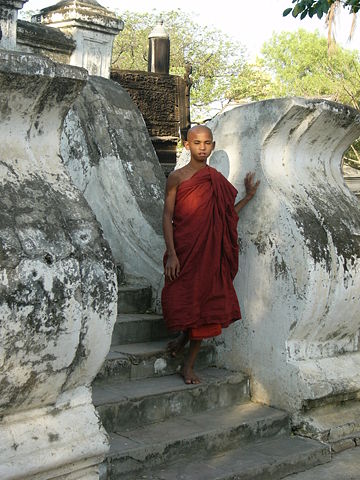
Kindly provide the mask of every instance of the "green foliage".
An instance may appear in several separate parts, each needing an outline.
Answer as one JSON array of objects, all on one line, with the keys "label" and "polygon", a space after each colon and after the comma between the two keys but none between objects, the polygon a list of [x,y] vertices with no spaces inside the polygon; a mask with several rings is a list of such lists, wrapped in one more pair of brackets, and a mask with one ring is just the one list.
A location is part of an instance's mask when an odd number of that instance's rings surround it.
[{"label": "green foliage", "polygon": [[353,168],[360,170],[360,138],[353,143],[345,153],[343,159],[345,164],[348,165]]},{"label": "green foliage", "polygon": [[170,73],[181,76],[185,75],[185,64],[192,64],[192,87],[191,91],[192,113],[192,118],[206,115],[213,101],[226,101],[226,94],[229,90],[233,75],[237,77],[246,64],[244,47],[233,41],[221,31],[200,25],[193,20],[193,16],[182,11],[176,10],[168,12],[157,12],[140,14],[127,11],[119,13],[125,24],[124,30],[116,37],[113,53],[113,68],[129,70],[147,70],[148,42],[148,35],[162,17],[165,28],[169,34],[171,43],[170,66]]},{"label": "green foliage", "polygon": [[315,15],[321,19],[325,13],[326,15],[332,6],[337,3],[342,5],[344,8],[348,9],[350,13],[357,13],[360,9],[360,0],[292,0],[293,7],[290,7],[284,10],[283,16],[288,16],[291,12],[294,17],[300,16],[301,20],[307,16],[311,18]]},{"label": "green foliage", "polygon": [[[360,65],[358,52],[346,50],[337,46],[331,55],[328,54],[327,40],[317,33],[309,33],[301,29],[293,34],[285,32],[275,35],[263,45],[261,64],[274,81],[270,84],[270,96],[276,97],[281,96],[296,96],[324,98],[345,103],[359,109],[360,95]],[[344,157],[344,163],[355,168],[360,168],[360,139],[349,148]]]},{"label": "green foliage", "polygon": [[352,51],[337,47],[332,55],[328,55],[327,40],[320,36],[318,32],[310,33],[302,29],[294,33],[285,32],[278,34],[274,34],[272,38],[264,44],[260,63],[272,78],[271,91],[272,96],[289,96],[322,97],[348,104],[358,108],[360,96],[360,70],[359,55],[357,51]]},{"label": "green foliage", "polygon": [[269,73],[264,70],[259,63],[255,64],[246,64],[238,76],[232,78],[227,94],[229,101],[234,101],[240,103],[246,101],[254,101],[266,99],[271,97],[274,89],[272,79]]}]

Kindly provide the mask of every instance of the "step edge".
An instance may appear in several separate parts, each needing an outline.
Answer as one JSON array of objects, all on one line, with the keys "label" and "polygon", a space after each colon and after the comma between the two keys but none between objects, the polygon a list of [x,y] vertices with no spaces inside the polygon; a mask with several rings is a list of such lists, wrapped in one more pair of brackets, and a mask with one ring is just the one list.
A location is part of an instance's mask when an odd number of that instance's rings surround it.
[{"label": "step edge", "polygon": [[[213,386],[217,384],[220,386],[230,381],[234,378],[236,380],[231,383],[236,383],[240,385],[244,383],[249,384],[249,378],[243,372],[230,372],[223,373],[227,376],[222,378],[212,379],[208,382],[195,385],[186,385],[185,383],[175,390],[170,389],[174,387],[169,387],[169,390],[165,390],[154,394],[134,396],[124,398],[124,402],[133,399],[135,401],[149,397],[158,396],[174,392],[175,393],[181,391],[198,391],[205,386]],[[102,386],[106,386],[115,388],[117,387],[122,388],[126,385],[131,385],[137,382],[147,383],[147,379],[130,380],[125,382],[120,380],[112,385],[111,384],[111,376],[108,383],[105,381],[108,379],[101,380],[101,384],[97,385],[95,381],[92,385],[92,389],[101,388]],[[208,367],[203,369],[199,369],[199,372],[204,372],[212,369]],[[163,377],[150,377],[158,379],[161,382],[163,378],[168,376]],[[116,404],[119,402],[112,402],[110,404]],[[104,406],[108,404],[100,404]],[[96,407],[101,406],[97,404]],[[171,375],[177,375],[176,373]]]},{"label": "step edge", "polygon": [[[127,352],[114,352],[120,354],[134,357],[141,356],[146,356],[146,358],[159,354],[159,353],[166,354],[167,357],[172,355],[165,349],[154,348],[155,349],[145,352],[139,352],[135,353]],[[171,341],[171,337],[161,340],[157,340],[146,342],[137,342],[125,344],[120,344],[116,345],[116,344],[111,345],[108,355],[113,348],[125,347],[144,345],[154,344],[162,342]],[[206,345],[204,344],[201,348],[201,350],[207,350],[211,351],[216,349],[215,346],[210,344]],[[109,359],[110,361],[114,359]],[[107,360],[106,356],[105,361]],[[181,356],[178,357],[181,358]]]},{"label": "step edge", "polygon": [[[281,422],[289,419],[287,412],[277,410],[269,415],[264,415],[250,419],[252,421],[241,421],[231,426],[224,428],[209,428],[208,430],[204,430],[186,436],[176,437],[167,442],[168,445],[174,444],[182,440],[194,440],[209,435],[221,435],[234,429],[242,426],[251,425],[258,425],[261,421],[265,424],[268,420],[270,426],[276,422]],[[149,447],[160,447],[166,445],[166,442],[157,442],[159,443],[144,444],[138,447],[132,448],[116,452],[113,451],[108,453],[108,458],[120,458],[129,457],[128,452],[134,452],[149,451]],[[123,432],[127,435],[122,435],[119,433],[114,432],[109,434],[110,440],[116,436],[130,437],[132,431]],[[169,420],[165,420],[162,424],[166,423]],[[274,438],[273,434],[268,438]],[[145,425],[142,429],[147,429]],[[177,419],[181,419],[180,415]],[[155,424],[149,424],[152,426]],[[265,436],[260,438],[266,438]],[[131,456],[135,460],[137,459]],[[215,408],[212,413],[216,410]],[[196,414],[193,415],[195,418]]]},{"label": "step edge", "polygon": [[[297,463],[302,463],[307,459],[311,458],[315,454],[316,454],[322,457],[323,461],[318,458],[314,461],[307,463],[310,467],[305,470],[298,470],[287,473],[285,477],[280,477],[285,479],[290,475],[310,470],[315,467],[321,465],[331,462],[331,454],[327,446],[318,442],[320,445],[314,445],[314,448],[310,450],[306,449],[302,452],[292,453],[273,462],[269,461],[261,464],[262,470],[267,468],[276,469],[281,467],[286,459],[289,466],[293,465],[297,468],[292,459],[298,457],[296,456],[301,455]],[[240,474],[247,478],[251,475],[254,470],[256,475],[259,464],[252,465],[245,465],[241,468],[241,473],[236,471],[226,473],[222,476],[218,476],[217,472],[215,472],[216,478],[210,478],[210,480],[227,480],[238,479],[239,474]],[[205,461],[210,457],[200,456],[199,460],[193,456],[188,464]],[[139,479],[138,475],[143,475],[144,469],[134,472],[134,480]],[[158,465],[152,473],[156,475],[161,469],[164,470],[164,465]],[[177,464],[176,460],[175,462],[170,462],[167,466],[171,467]],[[256,445],[257,441],[253,441],[248,444],[249,446]],[[274,437],[269,437],[267,441],[270,444]],[[259,474],[263,475],[267,471],[263,471]],[[227,451],[237,450],[236,449],[228,449]],[[283,438],[291,439],[291,437],[285,437]],[[153,480],[157,480],[155,476]],[[280,434],[277,438],[281,437]]]}]

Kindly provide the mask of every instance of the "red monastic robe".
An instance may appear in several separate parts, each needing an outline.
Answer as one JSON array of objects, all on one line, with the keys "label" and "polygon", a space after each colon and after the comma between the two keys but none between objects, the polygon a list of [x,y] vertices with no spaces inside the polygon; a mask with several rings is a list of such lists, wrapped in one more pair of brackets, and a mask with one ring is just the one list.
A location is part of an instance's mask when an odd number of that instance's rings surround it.
[{"label": "red monastic robe", "polygon": [[[176,197],[173,220],[174,247],[180,263],[180,276],[172,281],[166,279],[162,294],[162,305],[165,322],[169,331],[181,331],[190,330],[190,338],[199,339],[219,335],[222,329],[241,317],[239,303],[232,283],[238,269],[238,255],[237,228],[238,216],[234,209],[234,204],[237,191],[225,177],[212,167],[205,166],[189,179],[182,182],[178,187]],[[167,258],[165,253],[164,264]]]}]

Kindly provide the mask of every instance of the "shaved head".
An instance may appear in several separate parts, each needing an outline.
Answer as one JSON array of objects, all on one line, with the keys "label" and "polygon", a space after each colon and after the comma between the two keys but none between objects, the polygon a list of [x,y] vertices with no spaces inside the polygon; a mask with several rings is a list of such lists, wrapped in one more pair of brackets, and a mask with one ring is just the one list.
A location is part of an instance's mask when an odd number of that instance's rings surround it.
[{"label": "shaved head", "polygon": [[213,140],[213,136],[212,132],[210,128],[204,125],[196,125],[189,129],[187,133],[187,140],[188,140],[194,135],[198,133],[205,132],[209,133],[210,137],[211,135],[211,140]]}]

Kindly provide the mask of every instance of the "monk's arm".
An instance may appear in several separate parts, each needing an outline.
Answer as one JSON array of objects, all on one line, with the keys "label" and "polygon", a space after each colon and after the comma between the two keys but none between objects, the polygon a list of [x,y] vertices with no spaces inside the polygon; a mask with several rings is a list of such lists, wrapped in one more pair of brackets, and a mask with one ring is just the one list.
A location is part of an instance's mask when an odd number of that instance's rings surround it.
[{"label": "monk's arm", "polygon": [[250,172],[246,174],[244,181],[246,192],[246,193],[245,197],[235,204],[234,207],[237,214],[239,214],[240,210],[252,199],[255,194],[260,182],[261,181],[257,181],[255,184],[254,182],[254,173]]},{"label": "monk's arm", "polygon": [[167,181],[165,195],[165,200],[163,214],[163,233],[168,257],[167,260],[164,273],[171,280],[177,278],[180,272],[180,264],[175,251],[173,233],[173,222],[172,224],[177,189],[179,181],[176,175],[170,174]]}]

